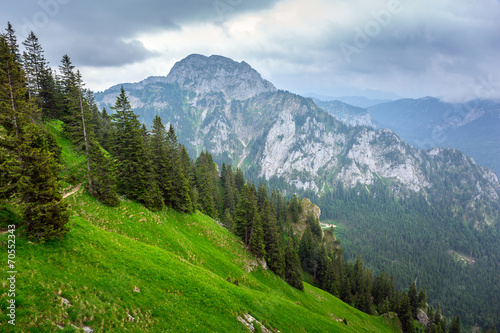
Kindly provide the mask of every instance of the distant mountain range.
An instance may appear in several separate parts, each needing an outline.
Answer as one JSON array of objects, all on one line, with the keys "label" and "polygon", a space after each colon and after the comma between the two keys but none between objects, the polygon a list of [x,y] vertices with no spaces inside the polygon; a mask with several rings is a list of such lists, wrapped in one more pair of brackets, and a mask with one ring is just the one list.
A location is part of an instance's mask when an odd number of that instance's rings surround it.
[{"label": "distant mountain range", "polygon": [[432,97],[418,99],[403,99],[369,107],[370,118],[378,128],[389,128],[398,134],[402,139],[418,148],[448,147],[457,149],[474,158],[477,163],[493,170],[500,177],[500,103],[486,100],[476,100],[463,104],[456,104],[446,103]]},{"label": "distant mountain range", "polygon": [[390,99],[384,98],[370,98],[363,96],[342,96],[336,97],[320,95],[312,93],[308,93],[303,96],[308,97],[324,102],[335,101],[339,101],[354,106],[362,108],[367,108],[379,104],[390,102],[394,100],[400,99],[399,97]]}]

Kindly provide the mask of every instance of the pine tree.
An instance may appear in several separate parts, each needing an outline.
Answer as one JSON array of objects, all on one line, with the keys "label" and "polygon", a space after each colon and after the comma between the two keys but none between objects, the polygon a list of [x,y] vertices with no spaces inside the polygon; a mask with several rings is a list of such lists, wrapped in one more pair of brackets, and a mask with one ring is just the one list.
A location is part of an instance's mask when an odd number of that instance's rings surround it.
[{"label": "pine tree", "polygon": [[266,262],[271,270],[281,277],[284,277],[284,256],[282,246],[282,236],[272,208],[267,200],[265,200],[262,207],[260,215],[263,227],[266,256]]},{"label": "pine tree", "polygon": [[14,59],[13,59],[17,64],[22,65],[22,60],[19,49],[19,44],[18,46],[16,34],[14,29],[10,22],[8,22],[5,34],[6,42],[7,42],[7,46],[10,47],[10,52],[12,55]]},{"label": "pine tree", "polygon": [[402,328],[403,332],[408,333],[412,333],[416,332],[415,326],[412,317],[411,309],[410,300],[407,294],[403,293],[401,297],[401,298],[398,310],[398,315],[400,320],[402,324]]},{"label": "pine tree", "polygon": [[363,276],[364,272],[363,263],[361,257],[362,256],[358,254],[358,255],[355,262],[353,272],[353,284],[354,294],[362,293],[364,290],[364,283]]},{"label": "pine tree", "polygon": [[[19,196],[23,210],[23,215],[29,237],[42,241],[47,239],[60,238],[67,232],[66,224],[69,219],[66,203],[63,201],[57,177],[58,169],[57,157],[51,149],[53,141],[49,134],[34,122],[39,119],[40,110],[27,99],[26,82],[17,55],[14,53],[17,47],[12,45],[6,37],[0,35],[0,124],[3,128],[1,136],[6,136],[1,145],[3,158],[2,164],[8,168],[5,173],[10,181],[16,181],[16,186],[10,186],[10,194]],[[1,180],[6,178],[2,172]]]},{"label": "pine tree", "polygon": [[94,196],[100,201],[111,206],[117,206],[119,202],[114,183],[115,181],[112,162],[100,148],[94,132],[92,124],[93,113],[99,112],[92,93],[88,91],[84,93],[82,78],[80,72],[73,73],[73,67],[68,56],[64,56],[63,62],[65,69],[65,75],[69,78],[66,83],[64,99],[66,107],[66,115],[64,119],[63,132],[74,144],[77,152],[81,153],[85,156],[86,164],[86,175],[87,181],[86,188],[90,195]]},{"label": "pine tree", "polygon": [[262,224],[259,214],[257,213],[253,222],[253,226],[250,238],[249,244],[249,248],[252,253],[259,258],[265,258],[266,254],[265,247],[264,236]]},{"label": "pine tree", "polygon": [[255,222],[257,221],[258,217],[257,201],[255,195],[255,191],[251,188],[250,188],[245,184],[242,189],[239,202],[236,211],[234,220],[235,222],[235,228],[236,234],[244,241],[245,245],[249,245],[252,234],[254,227]]},{"label": "pine tree", "polygon": [[104,107],[101,113],[101,130],[98,137],[97,138],[99,142],[99,143],[106,151],[110,151],[111,150],[112,140],[113,136],[114,138],[114,127],[112,122],[112,118],[107,112],[105,108]]},{"label": "pine tree", "polygon": [[303,283],[301,279],[302,272],[301,274],[300,262],[294,247],[293,240],[291,237],[289,237],[287,243],[285,251],[285,280],[293,287],[302,291],[304,290]]},{"label": "pine tree", "polygon": [[33,99],[40,108],[42,107],[42,102],[40,96],[42,88],[42,77],[46,71],[48,66],[47,62],[46,62],[43,49],[38,40],[35,34],[31,31],[27,38],[23,43],[26,50],[23,54],[23,62],[25,73],[26,72],[28,96]]},{"label": "pine tree", "polygon": [[310,227],[312,235],[314,236],[317,241],[321,240],[323,236],[323,233],[318,219],[314,217],[313,213],[309,213],[306,218],[306,225]]},{"label": "pine tree", "polygon": [[53,154],[50,150],[45,134],[42,129],[35,124],[31,123],[24,128],[22,132],[22,142],[20,149],[22,163],[21,184],[21,197],[24,207],[24,212],[23,217],[26,222],[28,234],[35,239],[43,241],[47,239],[60,238],[67,232],[66,224],[69,220],[69,214],[66,203],[62,201],[62,197],[57,178],[57,174],[59,170]]},{"label": "pine tree", "polygon": [[452,321],[449,328],[449,333],[460,333],[461,331],[461,327],[460,316],[457,315]]},{"label": "pine tree", "polygon": [[[75,67],[72,63],[70,58],[67,54],[62,57],[61,63],[59,66],[60,77],[58,75],[56,84],[58,87],[58,92],[63,96],[70,96],[74,95],[74,88],[76,85],[76,79],[74,69]],[[66,121],[69,115],[70,104],[69,106],[70,99],[64,98],[61,104],[60,117],[64,120],[62,121]]]},{"label": "pine tree", "polygon": [[426,290],[424,286],[420,291],[418,295],[418,307],[423,308],[425,308],[427,303],[427,301]]},{"label": "pine tree", "polygon": [[301,211],[301,205],[296,195],[294,195],[292,199],[290,201],[288,207],[288,212],[293,223],[297,223],[299,222],[299,218]]},{"label": "pine tree", "polygon": [[241,169],[239,168],[237,168],[235,178],[235,185],[238,192],[239,193],[242,191],[243,187],[245,184],[245,180],[244,175]]},{"label": "pine tree", "polygon": [[113,108],[116,113],[112,115],[113,122],[116,129],[115,135],[112,142],[111,151],[118,164],[117,169],[117,184],[118,192],[133,200],[135,200],[154,210],[160,209],[163,204],[158,186],[154,178],[152,167],[152,162],[142,135],[142,127],[137,116],[132,110],[124,89],[121,86],[121,91],[117,99]]},{"label": "pine tree", "polygon": [[172,195],[171,188],[171,170],[169,170],[167,165],[169,162],[167,159],[167,147],[165,127],[160,117],[156,115],[153,121],[151,132],[150,148],[152,153],[153,164],[155,169],[156,178],[164,199],[167,203],[167,198]]},{"label": "pine tree", "polygon": [[314,271],[313,263],[315,258],[314,257],[314,252],[313,248],[316,244],[313,244],[313,237],[309,225],[304,232],[300,241],[298,253],[301,264],[302,269],[312,274]]},{"label": "pine tree", "polygon": [[51,69],[47,67],[42,71],[40,79],[40,90],[39,97],[41,104],[42,112],[42,116],[44,120],[51,119],[60,119],[61,117],[62,103],[63,99],[61,94],[57,91],[56,81],[52,73]]},{"label": "pine tree", "polygon": [[419,302],[418,301],[418,297],[416,284],[414,281],[409,288],[408,296],[410,300],[410,305],[412,309],[412,317],[416,319],[417,318]]},{"label": "pine tree", "polygon": [[214,218],[216,215],[216,207],[214,198],[213,193],[214,190],[212,185],[211,178],[206,165],[202,165],[197,178],[198,197],[197,201],[198,205],[198,209],[205,214],[209,216]]}]

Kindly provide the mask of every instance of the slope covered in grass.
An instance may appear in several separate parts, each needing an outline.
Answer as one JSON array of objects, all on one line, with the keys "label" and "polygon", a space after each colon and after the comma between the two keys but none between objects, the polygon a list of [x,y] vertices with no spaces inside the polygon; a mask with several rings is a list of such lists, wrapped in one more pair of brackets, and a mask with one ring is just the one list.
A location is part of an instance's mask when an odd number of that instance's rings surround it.
[{"label": "slope covered in grass", "polygon": [[[83,188],[66,198],[73,213],[69,225],[70,231],[61,241],[33,244],[18,235],[16,246],[16,331],[34,332],[59,331],[58,325],[68,331],[87,326],[98,332],[180,332],[249,332],[237,318],[248,313],[269,329],[285,332],[398,332],[397,320],[367,315],[345,304],[329,294],[307,284],[304,293],[292,288],[263,266],[246,251],[242,243],[215,221],[202,214],[185,215],[170,210],[154,213],[131,201],[123,200],[119,208],[106,207],[84,193]],[[1,322],[0,331],[15,331],[7,322],[7,294],[3,291],[0,300]],[[64,162],[73,161],[72,167],[78,164],[70,144],[59,135],[58,141],[63,147]],[[2,252],[7,254],[7,234],[1,234],[0,241]],[[2,291],[8,288],[6,279],[2,277]],[[347,318],[347,325],[340,320]],[[57,126],[53,126],[52,130],[58,131]]]}]

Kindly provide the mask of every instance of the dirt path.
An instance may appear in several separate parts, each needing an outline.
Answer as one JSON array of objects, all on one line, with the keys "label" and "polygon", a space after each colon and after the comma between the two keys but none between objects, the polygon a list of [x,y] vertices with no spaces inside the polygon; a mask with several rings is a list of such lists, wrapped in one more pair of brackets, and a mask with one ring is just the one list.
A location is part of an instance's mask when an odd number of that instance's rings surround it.
[{"label": "dirt path", "polygon": [[81,186],[84,183],[81,183],[71,191],[63,195],[63,199],[64,199],[80,190]]}]

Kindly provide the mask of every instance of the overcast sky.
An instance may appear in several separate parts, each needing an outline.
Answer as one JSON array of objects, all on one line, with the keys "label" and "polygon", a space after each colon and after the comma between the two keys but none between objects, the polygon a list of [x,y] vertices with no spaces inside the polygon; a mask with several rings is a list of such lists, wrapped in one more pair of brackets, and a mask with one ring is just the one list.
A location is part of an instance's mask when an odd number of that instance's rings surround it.
[{"label": "overcast sky", "polygon": [[[57,67],[63,55],[67,53],[82,73],[88,88],[98,91],[119,83],[140,81],[151,75],[167,75],[174,63],[193,53],[208,55],[217,54],[248,63],[279,88],[301,94],[312,93],[331,96],[352,95],[416,97],[433,96],[459,102],[477,98],[500,98],[500,0],[259,0],[21,0],[0,0],[0,22],[5,28],[10,20],[21,43],[32,29],[38,37],[53,68]],[[375,95],[373,91],[392,93]]]}]

